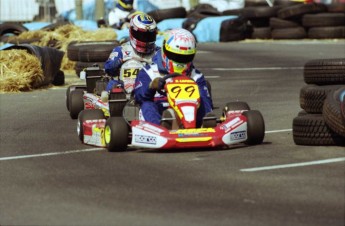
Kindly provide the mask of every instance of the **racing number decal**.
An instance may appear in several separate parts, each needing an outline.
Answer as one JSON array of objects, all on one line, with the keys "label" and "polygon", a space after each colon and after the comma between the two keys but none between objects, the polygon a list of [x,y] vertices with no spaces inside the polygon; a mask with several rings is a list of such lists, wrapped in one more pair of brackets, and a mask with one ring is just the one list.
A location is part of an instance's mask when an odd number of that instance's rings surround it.
[{"label": "racing number decal", "polygon": [[181,84],[179,85],[175,85],[169,86],[168,84],[168,92],[175,95],[171,95],[171,98],[174,99],[178,98],[185,99],[195,98],[199,98],[198,92],[195,92],[197,88],[197,86],[195,85],[185,84]]},{"label": "racing number decal", "polygon": [[123,75],[123,76],[127,78],[130,77],[136,78],[137,75],[139,71],[139,69],[125,69]]}]

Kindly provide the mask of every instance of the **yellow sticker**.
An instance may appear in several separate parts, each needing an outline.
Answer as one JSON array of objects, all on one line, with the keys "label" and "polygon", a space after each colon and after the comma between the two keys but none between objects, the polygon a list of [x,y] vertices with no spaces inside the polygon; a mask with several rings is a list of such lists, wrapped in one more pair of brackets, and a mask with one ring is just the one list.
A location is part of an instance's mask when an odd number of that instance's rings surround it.
[{"label": "yellow sticker", "polygon": [[139,69],[138,68],[134,69],[128,68],[129,69],[124,69],[123,73],[123,77],[128,78],[136,78],[139,72]]},{"label": "yellow sticker", "polygon": [[196,99],[200,98],[199,90],[197,85],[195,84],[167,84],[167,88],[169,96],[169,97],[171,100],[178,99],[182,99],[186,100],[191,99]]},{"label": "yellow sticker", "polygon": [[213,138],[211,137],[190,137],[188,138],[177,138],[176,141],[181,143],[186,142],[200,142],[209,141]]},{"label": "yellow sticker", "polygon": [[174,131],[170,132],[170,134],[188,134],[205,133],[211,133],[216,131],[212,128],[196,128],[194,129],[181,129]]}]

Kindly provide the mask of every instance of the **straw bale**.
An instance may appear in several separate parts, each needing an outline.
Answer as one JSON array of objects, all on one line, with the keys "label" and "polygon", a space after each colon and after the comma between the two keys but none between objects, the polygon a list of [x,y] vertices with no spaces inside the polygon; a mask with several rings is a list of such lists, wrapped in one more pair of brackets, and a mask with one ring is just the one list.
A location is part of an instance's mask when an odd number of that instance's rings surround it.
[{"label": "straw bale", "polygon": [[[114,29],[110,28],[100,28],[94,31],[84,31],[81,27],[71,24],[67,24],[57,28],[53,31],[46,31],[42,30],[32,31],[23,32],[16,38],[21,40],[26,39],[30,39],[37,38],[41,40],[36,42],[30,43],[38,46],[47,46],[56,48],[66,53],[67,52],[67,48],[69,43],[73,41],[95,41],[116,40],[117,35]],[[65,54],[62,61],[61,68],[63,70],[74,70],[75,62],[69,60],[66,54]]]},{"label": "straw bale", "polygon": [[0,92],[14,92],[27,91],[39,86],[40,83],[44,80],[44,76],[43,71],[41,67],[39,59],[35,56],[30,54],[25,50],[20,50],[14,49],[12,50],[4,50],[0,51]]}]

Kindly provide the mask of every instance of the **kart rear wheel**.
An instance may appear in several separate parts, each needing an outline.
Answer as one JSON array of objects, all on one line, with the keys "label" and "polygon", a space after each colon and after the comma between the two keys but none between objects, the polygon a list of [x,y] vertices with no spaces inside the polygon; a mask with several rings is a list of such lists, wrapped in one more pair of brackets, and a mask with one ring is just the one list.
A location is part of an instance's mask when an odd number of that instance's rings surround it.
[{"label": "kart rear wheel", "polygon": [[237,101],[233,102],[228,102],[223,109],[223,116],[225,117],[227,113],[227,112],[232,111],[238,111],[242,110],[245,111],[251,110],[250,109],[249,105],[245,102],[240,101]]},{"label": "kart rear wheel", "polygon": [[129,128],[127,122],[121,117],[111,117],[107,119],[104,135],[105,133],[105,143],[107,148],[109,152],[122,152],[127,150],[129,132]]},{"label": "kart rear wheel", "polygon": [[260,144],[263,142],[265,134],[265,125],[264,120],[262,115],[259,111],[255,110],[250,110],[242,113],[247,119],[247,139],[244,143],[248,145],[255,145]]},{"label": "kart rear wheel", "polygon": [[78,118],[78,114],[84,109],[84,103],[83,99],[84,91],[82,90],[77,90],[79,89],[72,91],[69,96],[69,104],[70,116],[72,119],[76,119]]},{"label": "kart rear wheel", "polygon": [[68,87],[66,91],[66,97],[65,95],[66,101],[66,107],[69,112],[70,93],[73,91],[77,89],[86,90],[86,86],[82,85],[72,85]]},{"label": "kart rear wheel", "polygon": [[83,141],[84,136],[83,123],[84,121],[89,120],[94,120],[105,119],[105,117],[103,111],[99,109],[85,109],[80,112],[78,116],[77,130],[78,134],[80,140]]}]

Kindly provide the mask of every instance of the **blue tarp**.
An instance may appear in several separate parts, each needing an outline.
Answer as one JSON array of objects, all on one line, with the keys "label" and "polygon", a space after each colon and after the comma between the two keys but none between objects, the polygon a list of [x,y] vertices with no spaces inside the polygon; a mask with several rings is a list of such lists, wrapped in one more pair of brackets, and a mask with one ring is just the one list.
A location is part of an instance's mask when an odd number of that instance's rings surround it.
[{"label": "blue tarp", "polygon": [[23,26],[27,28],[27,29],[31,31],[38,30],[39,30],[44,27],[50,25],[50,23],[46,22],[33,22],[29,23],[24,23]]},{"label": "blue tarp", "polygon": [[178,18],[174,19],[167,19],[162,21],[157,24],[158,29],[161,31],[165,31],[171,29],[178,28],[182,28],[182,25],[186,18]]},{"label": "blue tarp", "polygon": [[[218,16],[216,17],[208,17],[203,19],[198,22],[194,30],[192,31],[196,38],[197,38],[198,42],[219,42],[220,38],[220,31],[222,22],[226,20],[233,20],[238,18],[238,16]],[[157,24],[158,28],[160,31],[164,31],[175,28],[181,28],[183,23],[186,19],[184,18],[178,18],[176,19],[170,19],[164,20],[160,22]]]},{"label": "blue tarp", "polygon": [[220,31],[222,22],[226,20],[230,20],[238,18],[238,16],[221,16],[217,17],[209,17],[205,18],[198,22],[196,27],[193,31],[194,34],[199,42],[219,42],[220,38]]}]

